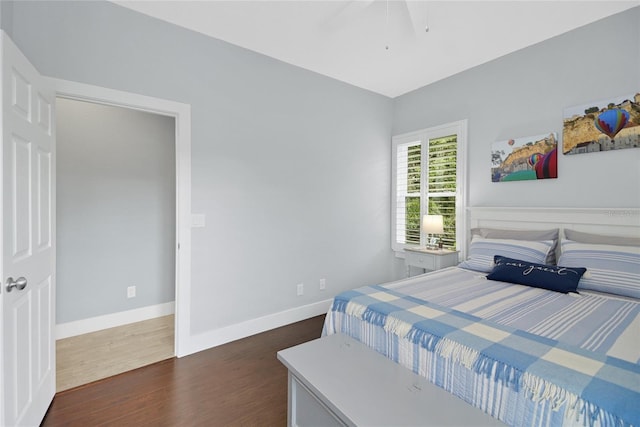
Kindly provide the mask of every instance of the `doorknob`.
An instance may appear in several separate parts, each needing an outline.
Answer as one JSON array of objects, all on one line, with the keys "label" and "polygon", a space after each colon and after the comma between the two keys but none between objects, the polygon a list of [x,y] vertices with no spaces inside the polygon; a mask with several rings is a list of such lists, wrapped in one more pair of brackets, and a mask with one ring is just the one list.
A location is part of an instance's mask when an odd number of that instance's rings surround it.
[{"label": "doorknob", "polygon": [[24,277],[20,277],[16,280],[15,280],[11,277],[9,277],[6,282],[6,288],[7,292],[12,292],[13,288],[17,288],[18,290],[22,290],[26,287],[28,283],[26,278]]}]

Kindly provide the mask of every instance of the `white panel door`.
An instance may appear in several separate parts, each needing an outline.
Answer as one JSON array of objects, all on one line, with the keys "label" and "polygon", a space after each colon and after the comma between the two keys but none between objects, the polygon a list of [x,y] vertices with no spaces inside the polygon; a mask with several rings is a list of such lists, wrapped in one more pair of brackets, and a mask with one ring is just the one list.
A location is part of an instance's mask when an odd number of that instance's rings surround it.
[{"label": "white panel door", "polygon": [[1,269],[2,287],[0,294],[2,301],[1,332],[2,356],[0,426],[36,426],[40,424],[55,393],[55,343],[54,330],[55,286],[54,275],[55,259],[54,226],[55,187],[54,94],[40,75],[8,37],[2,32],[2,225],[2,262]]}]

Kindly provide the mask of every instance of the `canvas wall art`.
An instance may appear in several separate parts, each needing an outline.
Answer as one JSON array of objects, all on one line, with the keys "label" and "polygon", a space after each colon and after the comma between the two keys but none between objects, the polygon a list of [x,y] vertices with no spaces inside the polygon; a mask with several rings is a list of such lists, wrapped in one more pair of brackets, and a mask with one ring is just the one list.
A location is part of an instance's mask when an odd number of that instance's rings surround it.
[{"label": "canvas wall art", "polygon": [[492,182],[501,182],[557,178],[557,133],[548,133],[540,135],[497,142],[492,145],[492,168],[491,172]]},{"label": "canvas wall art", "polygon": [[640,147],[640,93],[568,108],[564,110],[562,150],[564,154],[576,154],[632,148]]}]

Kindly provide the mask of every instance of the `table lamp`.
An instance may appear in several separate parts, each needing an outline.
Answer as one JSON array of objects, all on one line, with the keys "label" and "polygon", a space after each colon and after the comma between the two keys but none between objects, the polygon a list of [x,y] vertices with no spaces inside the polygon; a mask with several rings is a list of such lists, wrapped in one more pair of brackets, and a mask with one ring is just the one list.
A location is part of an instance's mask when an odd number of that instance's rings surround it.
[{"label": "table lamp", "polygon": [[[436,249],[434,248],[436,247],[435,242],[439,239],[434,235],[440,235],[444,233],[443,219],[443,215],[424,215],[422,221],[422,231],[428,235],[426,236],[431,236],[428,240],[429,242],[428,247]],[[438,248],[442,248],[442,244],[441,239],[438,244]]]}]

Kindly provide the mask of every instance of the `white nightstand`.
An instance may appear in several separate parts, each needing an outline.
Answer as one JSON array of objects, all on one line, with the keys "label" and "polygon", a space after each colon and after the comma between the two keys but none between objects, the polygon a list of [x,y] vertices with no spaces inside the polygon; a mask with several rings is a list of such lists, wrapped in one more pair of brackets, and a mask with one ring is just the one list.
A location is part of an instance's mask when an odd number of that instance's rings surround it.
[{"label": "white nightstand", "polygon": [[422,268],[425,270],[437,270],[448,267],[457,265],[459,262],[459,251],[452,251],[444,249],[437,249],[433,250],[429,249],[405,248],[405,263],[407,270],[407,277],[410,277],[410,270],[411,266]]}]

